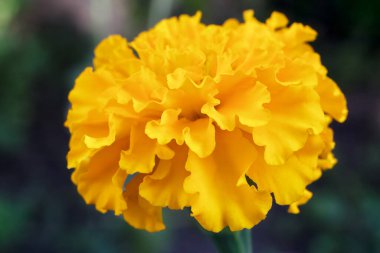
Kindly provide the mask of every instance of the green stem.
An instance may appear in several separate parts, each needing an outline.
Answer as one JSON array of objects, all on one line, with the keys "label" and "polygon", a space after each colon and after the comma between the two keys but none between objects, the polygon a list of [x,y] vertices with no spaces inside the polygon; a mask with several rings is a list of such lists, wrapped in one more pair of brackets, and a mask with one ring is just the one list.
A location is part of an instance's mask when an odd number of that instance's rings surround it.
[{"label": "green stem", "polygon": [[246,229],[246,230],[241,231],[241,233],[243,233],[244,238],[245,242],[246,250],[247,253],[251,253],[253,252],[252,243],[252,237],[251,230]]},{"label": "green stem", "polygon": [[252,253],[251,231],[249,230],[244,230],[236,232],[232,232],[225,230],[219,233],[208,233],[208,234],[213,240],[216,247],[220,253]]}]

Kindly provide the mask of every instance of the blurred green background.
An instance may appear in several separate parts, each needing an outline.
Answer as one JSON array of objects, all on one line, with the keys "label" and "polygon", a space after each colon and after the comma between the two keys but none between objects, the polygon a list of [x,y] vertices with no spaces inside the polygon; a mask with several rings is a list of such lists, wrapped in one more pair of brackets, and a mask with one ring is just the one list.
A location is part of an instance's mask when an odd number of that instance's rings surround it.
[{"label": "blurred green background", "polygon": [[135,230],[111,214],[103,215],[95,211],[94,207],[86,205],[71,182],[65,159],[69,135],[63,124],[68,108],[67,95],[76,77],[85,66],[91,65],[94,47],[104,36],[118,32],[131,40],[141,31],[150,27],[158,20],[164,17],[186,13],[192,14],[199,9],[203,11],[203,21],[207,23],[222,23],[226,18],[235,17],[240,18],[244,9],[253,8],[258,18],[263,21],[274,10],[283,11],[291,20],[308,24],[319,32],[318,40],[313,45],[321,54],[323,62],[329,70],[329,74],[340,86],[347,96],[350,111],[348,121],[342,125],[335,125],[337,146],[335,153],[340,161],[334,170],[325,173],[321,180],[311,186],[315,196],[302,210],[300,215],[289,215],[282,206],[272,209],[267,219],[253,229],[253,243],[255,252],[283,253],[298,252],[324,253],[335,252],[380,252],[380,88],[380,0],[353,1],[337,0],[134,0],[0,0],[0,253],[40,252],[77,253],[156,252],[160,253],[215,252],[212,243],[200,233],[188,214],[173,212],[165,214],[168,230],[154,234]]}]

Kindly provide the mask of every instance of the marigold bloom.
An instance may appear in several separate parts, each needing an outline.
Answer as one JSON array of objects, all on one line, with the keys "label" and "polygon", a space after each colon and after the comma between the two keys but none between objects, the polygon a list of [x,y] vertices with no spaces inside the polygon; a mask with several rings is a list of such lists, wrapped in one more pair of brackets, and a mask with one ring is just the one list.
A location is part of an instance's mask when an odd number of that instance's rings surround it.
[{"label": "marigold bloom", "polygon": [[272,193],[277,204],[290,206],[289,212],[299,213],[298,205],[306,203],[311,196],[306,187],[321,176],[321,172],[332,167],[336,161],[331,152],[334,147],[333,133],[329,125],[332,119],[342,123],[347,117],[346,99],[335,82],[328,77],[326,68],[321,64],[320,57],[308,43],[314,40],[317,34],[312,28],[296,23],[289,26],[286,16],[275,11],[264,24],[253,18],[253,11],[245,11],[242,24],[233,18],[222,25],[205,25],[200,22],[200,12],[191,17],[186,15],[161,21],[152,29],[139,35],[131,42],[117,35],[105,39],[95,50],[94,68],[86,68],[78,78],[69,96],[72,105],[65,124],[71,132],[70,149],[67,158],[69,167],[75,169],[72,179],[86,203],[93,204],[101,212],[112,210],[117,215],[122,214],[125,220],[134,227],[151,231],[163,230],[162,208],[179,209],[190,207],[194,218],[207,230],[218,232],[227,226],[233,231],[252,227],[264,219],[272,204]]}]

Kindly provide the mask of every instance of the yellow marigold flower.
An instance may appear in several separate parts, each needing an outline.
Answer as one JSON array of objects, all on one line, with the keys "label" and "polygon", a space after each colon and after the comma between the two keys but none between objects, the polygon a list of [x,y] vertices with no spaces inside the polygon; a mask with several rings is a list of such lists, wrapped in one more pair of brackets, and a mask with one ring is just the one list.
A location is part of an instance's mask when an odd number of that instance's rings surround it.
[{"label": "yellow marigold flower", "polygon": [[71,132],[70,149],[67,158],[69,167],[75,169],[72,178],[84,200],[102,212],[112,210],[117,215],[122,214],[125,220],[134,227],[151,231],[163,230],[162,208],[179,209],[190,207],[194,218],[207,230],[217,232],[228,226],[233,231],[252,227],[264,219],[272,204],[272,193],[277,204],[290,206],[289,212],[299,213],[298,205],[304,204],[312,196],[306,187],[321,176],[322,170],[331,168],[337,162],[331,152],[334,147],[333,132],[329,125],[332,119],[343,122],[347,115],[346,100],[339,88],[327,75],[327,70],[321,63],[319,56],[308,43],[314,40],[317,34],[312,28],[296,23],[289,26],[285,15],[275,12],[264,24],[255,19],[252,11],[245,11],[243,23],[230,19],[222,25],[205,25],[200,22],[200,12],[191,17],[186,15],[161,21],[152,29],[139,35],[131,42],[117,35],[105,39],[95,50],[94,68],[86,68],[78,78],[69,96],[72,105],[65,124]]}]

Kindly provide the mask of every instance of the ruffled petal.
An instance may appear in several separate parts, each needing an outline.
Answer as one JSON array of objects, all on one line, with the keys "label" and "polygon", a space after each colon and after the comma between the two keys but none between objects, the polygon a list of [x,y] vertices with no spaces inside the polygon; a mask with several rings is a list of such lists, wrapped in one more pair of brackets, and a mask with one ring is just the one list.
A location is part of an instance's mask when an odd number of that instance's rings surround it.
[{"label": "ruffled petal", "polygon": [[315,168],[300,162],[296,156],[292,156],[282,165],[269,165],[263,158],[263,148],[258,148],[259,153],[256,160],[253,163],[247,174],[257,185],[259,190],[262,190],[274,193],[276,203],[282,205],[288,205],[298,200],[302,196],[307,185],[311,183],[314,178],[314,174]]},{"label": "ruffled petal", "polygon": [[93,150],[89,150],[84,144],[82,140],[83,140],[83,133],[78,132],[74,132],[71,136],[69,144],[69,150],[66,157],[67,163],[67,168],[71,169],[72,168],[77,168],[83,160],[87,159],[92,156],[92,154],[96,152]]},{"label": "ruffled petal", "polygon": [[[182,15],[178,18],[175,17],[168,19],[160,21],[151,31],[142,33],[137,36],[131,44],[133,48],[137,51],[140,57],[144,62],[149,60],[144,57],[149,56],[149,52],[156,50],[161,51],[168,47],[175,48],[186,48],[189,43],[199,37],[199,35],[205,26],[200,23],[201,16],[201,12],[197,12],[194,16]],[[146,52],[148,54],[142,54]],[[183,35],[186,33],[186,36]]]},{"label": "ruffled petal", "polygon": [[122,138],[123,133],[119,133],[122,128],[123,132],[127,133],[128,125],[127,127],[127,122],[111,114],[109,117],[108,122],[109,125],[107,129],[108,129],[108,134],[106,135],[92,135],[90,130],[89,133],[84,136],[84,142],[87,147],[87,148],[94,149],[98,149],[103,147],[108,146],[115,142],[117,134]]},{"label": "ruffled petal", "polygon": [[[98,111],[104,106],[107,101],[108,97],[103,96],[110,87],[114,87],[115,83],[111,75],[106,71],[98,71],[94,72],[91,68],[86,68],[80,75],[76,80],[73,90],[69,93],[69,99],[72,105],[72,107],[69,111],[67,119],[64,125],[72,129],[79,124],[82,124],[86,122],[89,113],[98,110]],[[100,119],[104,119],[104,117],[100,117]],[[102,120],[103,122],[107,122],[106,120]]]},{"label": "ruffled petal", "polygon": [[123,61],[130,58],[135,58],[133,51],[129,48],[128,43],[126,39],[119,35],[112,35],[105,39],[96,47],[95,52],[94,65],[96,69],[104,67],[113,66],[118,62]]},{"label": "ruffled petal", "polygon": [[[156,75],[153,71],[149,69],[144,67],[137,72],[133,74],[127,79],[123,83],[123,89],[132,99],[133,108],[138,114],[144,110],[149,109],[156,112],[158,116],[162,109],[161,103],[162,99],[166,96],[167,89],[160,79],[158,79]],[[153,114],[149,116],[155,116],[154,112]]]},{"label": "ruffled petal", "polygon": [[[324,145],[324,148],[319,158],[318,162],[318,166],[323,170],[330,169],[337,163],[337,159],[335,157],[332,152],[335,146],[335,143],[333,137],[333,131],[330,127],[326,127],[320,136],[323,141]],[[331,120],[330,121],[328,117],[327,119],[327,124],[329,124]]]},{"label": "ruffled petal", "polygon": [[319,77],[319,83],[316,89],[320,97],[322,109],[326,112],[336,120],[339,122],[343,122],[346,120],[348,112],[347,107],[347,103],[345,97],[339,88],[333,80],[327,77]]},{"label": "ruffled petal", "polygon": [[89,135],[94,136],[106,136],[108,133],[107,117],[103,114],[101,114],[95,111],[90,112],[86,120],[86,121],[80,124],[76,124],[70,128],[74,130],[70,139],[69,146],[69,151],[67,155],[67,162],[68,168],[77,168],[84,161],[90,159],[97,150],[88,148],[84,141],[85,136]]},{"label": "ruffled petal", "polygon": [[321,156],[318,162],[318,166],[322,169],[325,170],[332,169],[338,161],[334,155],[334,154],[330,152],[331,153],[324,154]]},{"label": "ruffled petal", "polygon": [[140,186],[140,195],[151,203],[152,205],[165,207],[167,206],[172,209],[182,209],[186,206],[189,206],[191,202],[192,194],[189,194],[184,191],[183,185],[185,178],[190,174],[185,168],[186,158],[187,160],[188,149],[182,146],[177,146],[174,150],[176,155],[170,160],[161,160],[153,173],[146,176]]},{"label": "ruffled petal", "polygon": [[185,71],[176,71],[176,79],[174,80],[172,75],[168,75],[168,85],[170,88],[163,99],[162,104],[164,106],[167,108],[181,108],[181,116],[191,120],[198,118],[200,115],[200,110],[203,104],[207,102],[210,96],[213,92],[214,87],[214,81],[209,77],[205,77],[202,81],[196,82],[191,78],[189,77],[190,73]]},{"label": "ruffled petal", "polygon": [[243,18],[246,23],[253,22],[257,22],[256,18],[254,16],[254,10],[250,9],[249,10],[245,10],[243,13]]},{"label": "ruffled petal", "polygon": [[283,85],[301,85],[313,87],[316,87],[318,83],[317,74],[313,67],[306,64],[299,59],[294,60],[286,60],[284,66],[277,71],[276,76],[276,80]]},{"label": "ruffled petal", "polygon": [[187,78],[197,83],[201,81],[203,77],[203,65],[206,61],[206,57],[204,53],[198,48],[194,47],[182,50],[173,48],[165,51],[167,59],[168,67],[167,84],[170,89],[177,89],[181,87],[185,83]]},{"label": "ruffled petal", "polygon": [[176,140],[178,145],[183,145],[184,139],[182,132],[185,125],[185,121],[179,121],[178,118],[181,112],[181,109],[166,109],[162,114],[160,120],[154,120],[150,121],[146,124],[145,131],[146,135],[152,139],[156,139],[159,144],[164,145],[168,144],[172,140]]},{"label": "ruffled petal", "polygon": [[215,128],[213,124],[211,119],[202,118],[204,119],[199,119],[188,124],[188,126],[183,129],[183,133],[185,141],[190,150],[197,154],[200,157],[206,157],[210,155],[214,151],[215,147]]},{"label": "ruffled petal", "polygon": [[97,210],[104,213],[109,210],[113,210],[117,216],[121,214],[127,207],[122,194],[123,190],[123,185],[119,182],[123,182],[126,178],[127,174],[119,170],[118,163],[120,152],[124,144],[120,142],[100,150],[86,163],[82,163],[80,167],[76,169],[72,177],[73,182],[77,185],[78,191],[83,197],[87,204],[94,204]]},{"label": "ruffled petal", "polygon": [[301,149],[305,144],[310,130],[315,134],[319,134],[323,130],[324,124],[324,115],[319,102],[319,96],[311,87],[299,86],[280,87],[279,89],[271,92],[272,96],[271,103],[266,106],[271,112],[271,119],[267,125],[260,127],[255,127],[252,134],[254,142],[260,146],[265,146],[265,153],[264,151],[265,161],[269,164],[275,165],[284,164],[293,152]]},{"label": "ruffled petal", "polygon": [[181,110],[167,109],[169,110],[164,111],[161,117],[161,120],[155,120],[148,122],[145,129],[145,133],[152,139],[157,139],[157,142],[164,145],[175,139],[177,144],[181,145],[185,142],[190,149],[201,157],[209,156],[215,148],[215,128],[210,119],[203,118],[192,121],[190,121],[184,118],[178,120]]},{"label": "ruffled petal", "polygon": [[300,199],[293,203],[289,205],[288,212],[294,214],[298,214],[300,212],[299,207],[300,205],[304,205],[305,204],[311,199],[313,195],[312,192],[311,192],[306,189],[305,190],[303,195]]},{"label": "ruffled petal", "polygon": [[213,154],[205,158],[201,158],[194,153],[190,151],[186,165],[186,168],[190,171],[190,175],[185,181],[184,187],[187,192],[197,194],[193,201],[191,206],[192,214],[205,229],[219,233],[225,226],[229,226],[232,231],[253,227],[257,223],[264,219],[271,205],[271,197],[269,193],[259,192],[253,187],[246,184],[237,185],[239,180],[253,162],[255,155],[255,148],[242,135],[239,131],[229,132],[217,131],[217,145]]},{"label": "ruffled petal", "polygon": [[125,201],[128,203],[128,208],[123,212],[123,216],[126,222],[132,226],[139,229],[144,229],[150,232],[156,232],[165,229],[165,226],[162,220],[162,208],[151,205],[150,203],[139,195],[139,187],[143,179],[144,175],[141,174],[134,177],[126,186],[124,194]]},{"label": "ruffled petal", "polygon": [[320,135],[310,135],[308,138],[306,143],[304,147],[300,150],[295,153],[297,155],[298,159],[300,162],[313,168],[317,168],[318,167],[318,163],[319,157],[323,151],[325,147],[323,140]]},{"label": "ruffled petal", "polygon": [[174,152],[169,148],[165,146],[159,145],[156,141],[149,138],[145,135],[143,126],[136,126],[131,128],[130,146],[128,150],[121,152],[121,157],[119,162],[119,166],[129,174],[140,173],[151,173],[156,163],[156,155],[162,159],[170,159],[174,156]]},{"label": "ruffled petal", "polygon": [[227,79],[218,86],[221,93],[214,101],[206,104],[202,107],[202,113],[206,114],[216,122],[221,129],[231,131],[236,127],[236,118],[237,116],[241,124],[251,127],[255,127],[264,125],[268,122],[270,114],[268,110],[262,106],[270,101],[270,94],[265,85],[255,81],[255,79],[250,77],[242,77],[238,78],[225,78]]},{"label": "ruffled petal", "polygon": [[306,25],[306,26],[299,23],[293,23],[288,29],[284,29],[278,32],[281,34],[283,40],[284,40],[286,48],[297,46],[306,42],[310,42],[315,40],[317,36],[317,32],[309,26]]},{"label": "ruffled petal", "polygon": [[288,21],[287,17],[283,14],[279,12],[274,11],[271,15],[266,21],[266,25],[270,27],[271,29],[276,30],[274,29],[279,29],[287,26],[288,22]]}]

